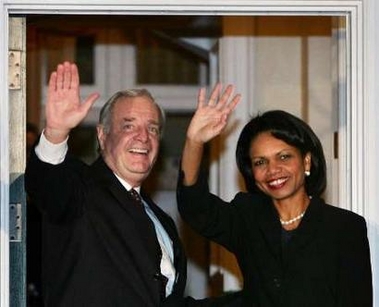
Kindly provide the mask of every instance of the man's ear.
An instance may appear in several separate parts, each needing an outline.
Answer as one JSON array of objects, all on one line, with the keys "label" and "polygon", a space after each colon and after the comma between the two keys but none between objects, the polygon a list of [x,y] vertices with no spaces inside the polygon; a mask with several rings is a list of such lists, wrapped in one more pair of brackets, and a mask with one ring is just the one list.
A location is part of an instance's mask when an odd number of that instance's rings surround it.
[{"label": "man's ear", "polygon": [[104,148],[105,136],[104,130],[104,126],[102,125],[97,125],[96,130],[97,128],[97,137],[99,145],[101,152]]}]

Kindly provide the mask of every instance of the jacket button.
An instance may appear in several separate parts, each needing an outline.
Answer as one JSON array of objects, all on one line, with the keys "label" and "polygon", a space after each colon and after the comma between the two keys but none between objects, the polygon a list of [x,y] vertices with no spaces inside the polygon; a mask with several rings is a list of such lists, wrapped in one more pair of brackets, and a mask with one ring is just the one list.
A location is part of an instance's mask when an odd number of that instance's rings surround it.
[{"label": "jacket button", "polygon": [[274,278],[273,281],[274,285],[276,288],[280,288],[281,286],[281,282],[279,278]]},{"label": "jacket button", "polygon": [[156,273],[153,275],[153,279],[156,281],[159,281],[161,278],[161,274],[160,273]]}]

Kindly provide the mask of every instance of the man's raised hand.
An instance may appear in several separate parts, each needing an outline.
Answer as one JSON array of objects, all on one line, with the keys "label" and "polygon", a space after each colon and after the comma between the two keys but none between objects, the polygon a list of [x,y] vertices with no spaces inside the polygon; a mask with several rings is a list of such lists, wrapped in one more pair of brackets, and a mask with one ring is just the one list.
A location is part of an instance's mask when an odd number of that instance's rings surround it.
[{"label": "man's raised hand", "polygon": [[46,126],[44,132],[47,139],[53,143],[60,143],[66,139],[71,129],[77,126],[86,116],[92,106],[99,96],[99,93],[93,93],[86,98],[82,103],[80,99],[80,85],[78,69],[76,65],[67,61],[58,65],[56,71],[52,72],[49,81],[46,109]]}]

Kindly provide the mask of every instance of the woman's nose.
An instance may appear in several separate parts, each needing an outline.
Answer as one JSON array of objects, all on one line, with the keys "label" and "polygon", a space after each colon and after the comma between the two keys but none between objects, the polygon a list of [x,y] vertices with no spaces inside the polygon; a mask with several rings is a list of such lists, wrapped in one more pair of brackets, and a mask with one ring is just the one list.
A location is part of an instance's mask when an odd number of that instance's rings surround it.
[{"label": "woman's nose", "polygon": [[268,169],[267,167],[268,172],[270,175],[278,173],[282,170],[281,169],[280,163],[278,163],[274,161],[270,161],[268,164]]}]

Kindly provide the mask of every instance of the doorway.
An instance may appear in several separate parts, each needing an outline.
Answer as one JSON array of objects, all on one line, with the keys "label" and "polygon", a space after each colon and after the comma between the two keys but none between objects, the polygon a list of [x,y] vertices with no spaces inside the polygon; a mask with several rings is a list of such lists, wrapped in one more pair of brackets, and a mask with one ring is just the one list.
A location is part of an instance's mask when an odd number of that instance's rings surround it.
[{"label": "doorway", "polygon": [[[189,255],[189,275],[188,294],[195,297],[203,297],[213,293],[234,290],[241,284],[240,275],[232,258],[225,259],[226,250],[211,245],[195,234],[182,222],[176,210],[175,187],[181,146],[184,140],[186,126],[194,109],[197,89],[202,86],[212,87],[210,58],[216,44],[231,37],[243,37],[244,41],[253,45],[247,56],[251,58],[253,71],[246,81],[250,88],[244,108],[250,116],[268,109],[284,109],[302,118],[312,126],[323,142],[329,167],[329,187],[326,197],[329,202],[338,204],[338,186],[332,182],[338,182],[338,159],[335,146],[335,133],[338,129],[340,103],[347,103],[338,100],[334,84],[338,82],[338,63],[332,62],[344,52],[334,39],[337,31],[340,37],[345,28],[336,26],[336,18],[329,16],[277,16],[233,17],[225,21],[226,17],[217,16],[114,16],[111,20],[106,16],[87,16],[83,22],[83,16],[69,15],[27,16],[27,119],[42,128],[44,120],[43,110],[49,73],[56,65],[64,60],[76,61],[81,72],[83,97],[94,91],[100,92],[102,96],[82,125],[73,131],[70,141],[72,152],[78,155],[87,163],[93,162],[97,155],[95,128],[100,107],[113,91],[129,87],[146,87],[158,96],[156,100],[164,105],[168,116],[168,128],[165,133],[161,158],[147,184],[157,200],[176,221],[183,237]],[[246,32],[229,25],[230,20],[249,23],[250,27]],[[231,281],[227,285],[219,284],[220,269],[223,275],[231,276]],[[234,147],[228,152],[215,155],[234,156]],[[220,252],[222,263],[213,263]],[[216,159],[213,163],[222,173],[223,171]],[[216,72],[213,78],[218,81],[222,76]],[[211,176],[211,182],[219,182],[219,178]],[[68,24],[64,28],[60,27],[63,19]],[[220,56],[216,53],[217,62]]]},{"label": "doorway", "polygon": [[[309,9],[303,9],[305,8],[300,5],[299,7],[293,7],[293,5],[290,9],[291,12],[295,11],[302,12],[307,11],[309,14]],[[278,12],[278,10],[282,10],[286,11],[286,9],[281,6],[280,8],[276,8],[275,5],[271,5],[273,6],[269,6],[265,7],[265,10],[272,10]],[[353,54],[352,58],[353,64],[357,64],[357,52],[359,56],[359,54],[360,50],[353,50]],[[240,8],[228,7],[228,13],[232,12],[237,12],[241,10],[241,9],[245,12],[246,12],[246,8]],[[353,14],[356,18],[356,9],[355,5],[353,5],[344,9],[346,9],[345,11],[355,13]],[[3,132],[0,136],[1,141],[7,141],[7,137],[5,133],[8,130],[3,128]],[[326,7],[321,7],[321,11],[325,11],[326,12],[330,11],[331,7],[328,5],[324,6]],[[2,199],[2,206],[4,206],[6,202],[3,201],[7,199],[6,194],[2,193],[1,195]],[[352,80],[353,82],[352,81],[353,92],[355,92],[356,84],[355,85],[356,80]],[[24,11],[28,11],[32,5],[26,5],[24,9]],[[219,10],[221,10],[218,12],[221,12],[225,9],[221,8],[216,9],[214,8],[213,7],[212,12]],[[254,6],[247,8],[247,11],[253,12],[254,10]],[[159,6],[158,4],[158,10],[161,9],[165,9],[166,11],[167,7],[165,6]],[[7,282],[3,282],[1,287],[7,287]],[[344,165],[350,165],[350,164],[349,160],[347,163],[342,163],[344,167]],[[6,254],[7,248],[5,248],[1,251]],[[5,218],[7,215],[7,209],[1,211],[5,212]],[[8,109],[2,105],[2,106],[2,111]],[[6,301],[8,297],[4,297],[1,301]],[[141,9],[140,7],[138,8],[132,8],[132,12],[134,10]],[[116,10],[120,10],[119,6],[118,8],[114,7],[112,9]],[[347,134],[349,134],[350,133],[349,128],[344,128],[347,129]],[[320,8],[319,6],[316,13],[319,14]],[[350,184],[346,184],[348,185],[344,185],[349,189]],[[343,149],[347,151],[351,150],[346,147],[346,148]],[[87,8],[82,7],[78,10],[84,9],[85,10]],[[2,240],[2,248],[4,245],[4,240]],[[0,157],[4,160],[4,154]],[[7,168],[3,168],[3,170],[7,171]],[[348,201],[348,206],[350,206],[350,201]],[[2,274],[2,278],[5,278],[4,274]],[[174,11],[175,11],[175,8],[170,8]],[[353,76],[355,75],[356,71],[354,71]],[[1,114],[7,114],[7,112],[5,112]],[[343,118],[349,118],[349,116],[347,116]],[[9,147],[5,146],[4,149],[8,148]],[[201,11],[203,10],[198,8],[196,8]],[[345,194],[350,196],[350,193]],[[360,66],[358,64],[358,66],[358,71]],[[2,291],[2,293],[8,293],[3,291]],[[357,67],[357,66],[353,65],[351,66],[356,67]],[[360,18],[359,14],[357,18]],[[354,166],[353,168],[353,173],[354,171]],[[4,260],[4,257],[1,259]],[[45,6],[44,10],[46,10]],[[344,144],[342,144],[343,148]],[[48,10],[51,8],[46,9]],[[208,10],[209,8],[205,9]],[[346,159],[349,159],[349,155],[348,158]],[[260,9],[257,10],[260,11]],[[3,305],[6,306],[8,305]]]}]

